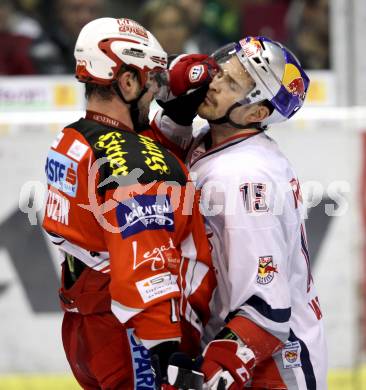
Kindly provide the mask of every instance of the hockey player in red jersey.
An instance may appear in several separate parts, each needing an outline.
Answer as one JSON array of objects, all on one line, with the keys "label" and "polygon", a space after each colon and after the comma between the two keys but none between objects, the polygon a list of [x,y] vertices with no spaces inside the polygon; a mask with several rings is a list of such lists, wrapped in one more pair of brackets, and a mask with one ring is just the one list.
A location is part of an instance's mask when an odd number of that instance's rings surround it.
[{"label": "hockey player in red jersey", "polygon": [[[205,213],[218,285],[211,307],[211,319],[206,327],[204,340],[207,345],[195,368],[200,368],[205,376],[205,389],[241,389],[326,390],[327,354],[321,310],[311,274],[299,183],[294,170],[275,142],[265,132],[268,125],[290,119],[303,105],[310,81],[294,55],[279,43],[263,37],[247,37],[236,43],[229,44],[212,55],[220,67],[209,86],[207,94],[196,107],[200,116],[209,121],[192,140],[192,128],[187,126],[192,110],[186,114],[177,96],[176,101],[161,97],[163,110],[155,116],[156,126],[187,153],[187,164],[202,193],[201,208]],[[195,95],[190,91],[182,96],[186,99]],[[171,65],[176,66],[184,57]]]},{"label": "hockey player in red jersey", "polygon": [[75,47],[76,77],[86,85],[87,107],[86,116],[65,127],[53,143],[48,154],[45,168],[48,184],[48,196],[43,226],[52,241],[59,249],[62,268],[62,284],[59,292],[61,305],[65,312],[62,328],[62,337],[66,355],[76,379],[84,389],[126,390],[139,389],[158,389],[163,382],[169,355],[180,348],[197,354],[199,350],[199,336],[209,317],[209,303],[215,282],[203,221],[198,209],[197,194],[184,165],[155,139],[163,136],[147,127],[149,106],[157,87],[156,72],[166,69],[167,55],[152,34],[137,23],[128,19],[101,18],[90,22],[81,31]]}]

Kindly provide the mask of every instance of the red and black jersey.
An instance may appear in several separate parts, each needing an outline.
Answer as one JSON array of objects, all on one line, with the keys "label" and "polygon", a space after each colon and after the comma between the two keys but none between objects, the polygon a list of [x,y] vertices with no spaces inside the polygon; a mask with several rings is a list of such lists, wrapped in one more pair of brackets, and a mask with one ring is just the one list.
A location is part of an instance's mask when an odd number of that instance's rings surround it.
[{"label": "red and black jersey", "polygon": [[150,130],[137,134],[119,122],[96,113],[87,113],[87,119],[82,119],[65,128],[58,136],[50,148],[45,167],[48,184],[48,197],[43,225],[53,243],[59,247],[62,259],[72,255],[98,274],[92,273],[94,279],[109,277],[109,290],[111,297],[111,309],[120,321],[135,329],[136,335],[143,339],[161,339],[181,336],[179,313],[198,331],[208,319],[209,313],[208,307],[215,281],[203,220],[198,210],[198,195],[183,163],[173,154],[153,139],[154,131]]}]

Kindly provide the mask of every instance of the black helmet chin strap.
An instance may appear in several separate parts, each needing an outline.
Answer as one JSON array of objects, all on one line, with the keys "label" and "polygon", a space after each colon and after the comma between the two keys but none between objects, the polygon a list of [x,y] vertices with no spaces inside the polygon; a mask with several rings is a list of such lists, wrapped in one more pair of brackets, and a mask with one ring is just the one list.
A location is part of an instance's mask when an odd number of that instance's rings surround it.
[{"label": "black helmet chin strap", "polygon": [[239,129],[243,129],[254,128],[259,130],[263,130],[266,128],[259,122],[255,122],[245,125],[239,124],[235,122],[230,119],[230,115],[233,110],[238,107],[243,106],[243,104],[239,102],[236,102],[228,109],[225,115],[217,119],[213,120],[209,120],[208,122],[214,124],[223,124],[228,123],[233,127]]},{"label": "black helmet chin strap", "polygon": [[130,106],[130,113],[132,122],[134,126],[134,130],[137,132],[142,131],[140,130],[145,130],[146,124],[140,124],[139,121],[139,112],[138,103],[143,96],[148,90],[145,86],[144,86],[137,97],[133,99],[129,100],[125,99],[119,87],[117,79],[112,82],[112,87],[115,92],[118,96],[125,104],[129,104]]}]

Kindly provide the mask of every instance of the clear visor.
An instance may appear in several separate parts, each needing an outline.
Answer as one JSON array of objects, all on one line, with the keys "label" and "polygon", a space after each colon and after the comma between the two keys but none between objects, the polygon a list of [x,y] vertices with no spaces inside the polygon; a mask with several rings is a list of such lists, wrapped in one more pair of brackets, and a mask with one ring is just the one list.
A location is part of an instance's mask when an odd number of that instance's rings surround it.
[{"label": "clear visor", "polygon": [[[217,50],[212,55],[220,68],[213,81],[211,91],[208,92],[208,100],[207,105],[211,105],[211,110],[218,114],[216,119],[226,116],[231,122],[236,124],[238,127],[247,125],[247,109],[253,102],[253,95],[256,94],[256,84],[247,68],[251,66],[239,50],[236,43],[231,43]],[[225,96],[225,101],[221,97],[219,101],[219,94],[223,95],[223,91]]]},{"label": "clear visor", "polygon": [[219,64],[221,64],[227,61],[236,54],[236,43],[234,42],[226,45],[218,49],[214,52],[210,56],[215,59],[215,61]]},{"label": "clear visor", "polygon": [[244,105],[250,104],[250,99],[248,99],[248,95],[254,90],[256,84],[247,68],[250,64],[245,61],[245,56],[241,62],[237,54],[237,43],[231,43],[214,52],[211,56],[212,56],[220,67],[220,71],[218,73],[218,77],[221,77],[229,91],[236,92],[237,96],[237,100],[234,102]]}]

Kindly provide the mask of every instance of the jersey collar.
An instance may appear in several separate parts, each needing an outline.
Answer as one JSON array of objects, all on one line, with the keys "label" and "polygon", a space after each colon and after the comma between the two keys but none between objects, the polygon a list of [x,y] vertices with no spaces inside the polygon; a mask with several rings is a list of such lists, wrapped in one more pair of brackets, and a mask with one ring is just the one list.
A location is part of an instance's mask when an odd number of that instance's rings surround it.
[{"label": "jersey collar", "polygon": [[[261,130],[254,130],[243,134],[235,135],[228,138],[223,141],[215,146],[216,147],[210,147],[208,148],[201,154],[195,159],[192,161],[191,166],[192,166],[197,162],[203,158],[227,148],[243,141],[262,132]],[[207,133],[202,140],[205,145],[208,145],[208,138],[206,137],[211,137],[211,133]]]},{"label": "jersey collar", "polygon": [[87,110],[86,113],[85,119],[92,120],[107,126],[112,127],[113,127],[120,130],[122,129],[127,131],[134,132],[134,131],[123,123],[104,114],[93,111]]}]

